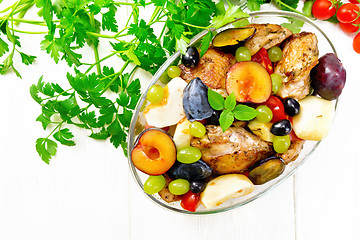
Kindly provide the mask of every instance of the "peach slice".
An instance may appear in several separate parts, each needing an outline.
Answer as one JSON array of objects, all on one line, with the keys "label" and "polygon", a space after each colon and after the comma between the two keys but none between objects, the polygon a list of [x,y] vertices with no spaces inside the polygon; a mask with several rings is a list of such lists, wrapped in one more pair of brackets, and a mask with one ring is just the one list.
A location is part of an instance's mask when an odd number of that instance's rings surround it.
[{"label": "peach slice", "polygon": [[147,174],[152,175],[160,175],[165,173],[175,163],[176,157],[176,148],[173,141],[169,135],[164,131],[160,129],[154,128],[149,128],[140,134],[136,142],[136,144],[131,153],[131,159],[135,167],[141,171]]},{"label": "peach slice", "polygon": [[243,62],[239,62],[233,65],[229,70],[227,74],[226,83],[226,89],[228,94],[235,93],[236,101],[241,102],[248,102],[259,103],[263,102],[267,100],[271,94],[272,88],[272,84],[270,76],[265,68],[260,64],[256,62],[247,61]]}]

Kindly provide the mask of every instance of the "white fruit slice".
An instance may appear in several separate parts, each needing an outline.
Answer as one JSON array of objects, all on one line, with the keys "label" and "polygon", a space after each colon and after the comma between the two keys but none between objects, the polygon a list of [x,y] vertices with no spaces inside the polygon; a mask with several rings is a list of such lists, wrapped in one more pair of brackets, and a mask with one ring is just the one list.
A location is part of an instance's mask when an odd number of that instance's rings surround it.
[{"label": "white fruit slice", "polygon": [[254,134],[261,138],[261,139],[265,141],[272,142],[274,137],[274,136],[270,131],[270,129],[273,123],[270,122],[266,123],[261,122],[255,119],[250,121],[249,122],[248,126],[252,133]]},{"label": "white fruit slice", "polygon": [[191,143],[192,136],[190,133],[190,128],[191,122],[186,119],[188,118],[184,117],[177,125],[173,136],[173,140],[177,149],[180,149],[185,147],[190,146],[190,141]]},{"label": "white fruit slice", "polygon": [[335,106],[333,102],[317,97],[313,96],[309,96],[299,101],[300,107],[300,114],[294,117],[292,123],[295,134],[300,138],[306,140],[319,141],[323,139],[327,135],[329,131],[334,117],[335,111]]},{"label": "white fruit slice", "polygon": [[220,205],[224,202],[230,199],[239,197],[244,196],[252,192],[255,188],[254,184],[244,175],[240,174],[225,174],[227,175],[222,175],[210,181],[201,195],[201,201],[205,208],[209,209]]},{"label": "white fruit slice", "polygon": [[160,128],[173,125],[178,123],[185,115],[182,102],[183,98],[183,91],[187,84],[182,78],[176,77],[169,82],[164,88],[164,96],[161,102],[157,104],[151,104],[147,106],[144,110],[144,116],[146,121],[148,125]]}]

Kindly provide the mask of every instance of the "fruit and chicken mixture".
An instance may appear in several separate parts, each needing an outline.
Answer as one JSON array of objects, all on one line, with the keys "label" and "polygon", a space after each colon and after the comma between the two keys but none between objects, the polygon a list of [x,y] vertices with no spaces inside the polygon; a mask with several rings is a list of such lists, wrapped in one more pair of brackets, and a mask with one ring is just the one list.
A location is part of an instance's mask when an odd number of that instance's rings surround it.
[{"label": "fruit and chicken mixture", "polygon": [[318,42],[316,35],[309,32],[293,33],[280,25],[272,24],[251,24],[242,28],[230,28],[219,33],[213,38],[212,43],[206,53],[201,58],[196,47],[189,47],[179,66],[170,66],[162,78],[163,84],[155,84],[149,90],[146,97],[149,103],[143,111],[146,122],[145,130],[139,135],[131,152],[131,160],[137,169],[149,175],[144,185],[144,191],[148,194],[158,194],[166,202],[180,201],[181,206],[188,211],[195,211],[201,203],[207,210],[220,205],[228,199],[244,196],[252,192],[256,185],[264,184],[280,176],[288,164],[296,159],[300,153],[306,140],[319,141],[327,135],[335,112],[334,100],[341,94],[346,80],[346,73],[339,59],[332,52],[319,57]]}]

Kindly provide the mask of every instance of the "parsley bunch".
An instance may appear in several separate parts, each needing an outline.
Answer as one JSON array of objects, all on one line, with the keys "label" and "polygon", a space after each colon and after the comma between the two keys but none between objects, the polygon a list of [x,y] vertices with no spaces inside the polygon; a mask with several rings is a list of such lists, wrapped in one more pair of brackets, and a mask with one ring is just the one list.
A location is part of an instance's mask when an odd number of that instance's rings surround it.
[{"label": "parsley bunch", "polygon": [[[36,60],[36,56],[32,56],[21,51],[21,40],[16,33],[42,34],[41,49],[47,52],[55,62],[66,61],[69,66],[69,71],[66,76],[67,87],[51,82],[47,82],[41,77],[30,88],[31,97],[41,106],[41,112],[36,120],[42,124],[43,129],[49,132],[47,136],[36,139],[36,149],[43,161],[48,164],[57,151],[58,143],[68,146],[75,146],[74,136],[71,130],[74,126],[86,130],[93,139],[108,140],[116,147],[120,146],[127,155],[126,143],[131,117],[141,95],[139,79],[134,79],[134,74],[139,68],[154,74],[167,58],[176,51],[184,52],[191,38],[201,31],[220,26],[241,17],[248,16],[242,10],[245,0],[241,7],[222,1],[216,4],[211,0],[135,0],[131,2],[108,0],[17,0],[14,4],[0,11],[0,57],[4,56],[5,60],[0,65],[0,73],[5,74],[10,68],[21,78],[21,74],[16,69],[13,60],[14,54],[20,54],[23,64],[29,65]],[[125,6],[132,11],[124,26],[119,26],[117,10]],[[32,24],[44,29],[40,32],[24,31],[17,28],[17,24]],[[121,59],[124,63],[119,70],[105,65],[104,61],[113,58]],[[93,62],[83,59],[82,48],[91,48],[95,57]],[[201,53],[206,52],[213,35],[210,30],[202,42]],[[99,44],[110,44],[112,51],[108,53],[102,53],[105,57],[99,58]],[[38,14],[41,19],[26,19],[27,10],[38,8]],[[152,16],[146,20],[141,18],[141,11],[152,9]]]}]

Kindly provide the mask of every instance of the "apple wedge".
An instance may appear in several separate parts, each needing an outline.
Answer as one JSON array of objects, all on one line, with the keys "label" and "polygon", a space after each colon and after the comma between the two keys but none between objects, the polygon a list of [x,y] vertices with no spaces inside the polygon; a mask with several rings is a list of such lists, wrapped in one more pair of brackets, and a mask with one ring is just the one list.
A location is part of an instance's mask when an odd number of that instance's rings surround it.
[{"label": "apple wedge", "polygon": [[173,136],[173,140],[177,149],[179,149],[190,146],[190,141],[191,143],[192,136],[190,133],[190,127],[191,123],[185,116],[177,125]]},{"label": "apple wedge", "polygon": [[335,106],[333,102],[317,97],[313,96],[309,96],[299,101],[300,107],[300,112],[297,116],[293,117],[292,122],[293,129],[296,135],[300,138],[306,140],[319,141],[323,139],[328,133],[330,129],[335,113]]},{"label": "apple wedge", "polygon": [[159,128],[161,128],[177,124],[185,115],[182,102],[183,96],[183,91],[187,84],[182,78],[176,77],[169,82],[164,88],[164,96],[161,102],[156,104],[151,103],[144,109],[143,113],[147,124]]},{"label": "apple wedge", "polygon": [[204,190],[201,195],[201,201],[205,208],[209,209],[220,205],[224,202],[230,199],[239,197],[244,196],[252,192],[255,188],[254,184],[243,174],[226,174],[215,178],[209,182]]},{"label": "apple wedge", "polygon": [[226,83],[226,89],[229,95],[234,92],[237,102],[246,102],[261,103],[266,101],[270,97],[272,89],[272,84],[270,76],[267,71],[260,63],[249,61],[239,62],[233,65],[229,70],[227,74]]}]

